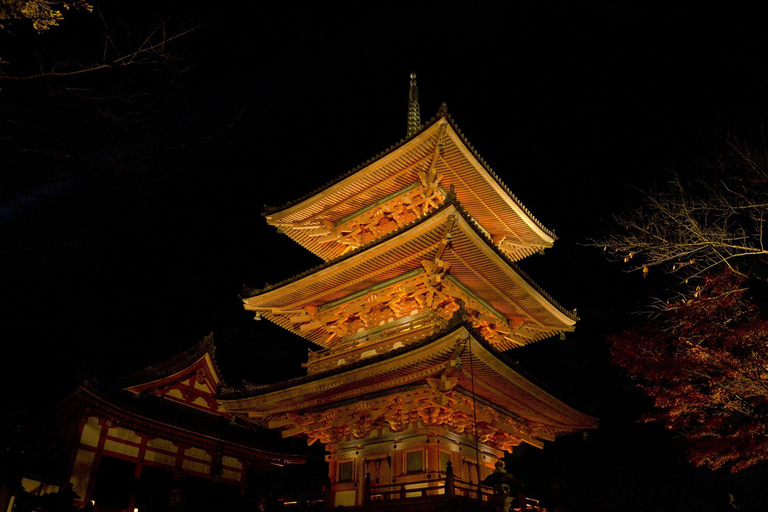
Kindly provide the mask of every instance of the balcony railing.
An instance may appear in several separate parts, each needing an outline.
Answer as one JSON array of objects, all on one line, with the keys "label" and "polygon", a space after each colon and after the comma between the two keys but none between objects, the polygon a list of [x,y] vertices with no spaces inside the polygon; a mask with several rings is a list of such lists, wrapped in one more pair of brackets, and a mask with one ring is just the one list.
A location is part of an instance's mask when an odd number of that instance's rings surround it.
[{"label": "balcony railing", "polygon": [[[370,474],[366,475],[364,490],[364,505],[388,504],[392,505],[416,501],[424,501],[432,499],[451,499],[457,497],[462,497],[488,503],[490,510],[495,496],[493,488],[485,485],[469,482],[456,478],[453,474],[450,464],[442,479],[409,480],[408,482],[375,485],[370,482]],[[524,503],[522,510],[519,505],[509,511],[525,511],[546,512],[545,508],[541,507],[539,500],[528,498],[521,492],[519,496],[515,496],[517,503]]]}]

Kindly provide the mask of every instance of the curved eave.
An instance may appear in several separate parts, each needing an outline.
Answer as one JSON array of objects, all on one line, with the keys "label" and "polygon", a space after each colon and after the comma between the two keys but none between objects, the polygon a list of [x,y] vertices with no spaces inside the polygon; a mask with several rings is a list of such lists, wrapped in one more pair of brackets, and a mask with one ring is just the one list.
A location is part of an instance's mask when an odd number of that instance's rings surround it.
[{"label": "curved eave", "polygon": [[311,219],[321,219],[335,223],[417,182],[419,170],[427,170],[432,159],[441,129],[445,126],[445,134],[442,140],[440,158],[435,168],[444,175],[440,185],[447,189],[453,184],[458,198],[477,221],[490,233],[506,237],[516,245],[510,252],[513,259],[518,260],[552,245],[555,240],[554,233],[543,226],[521,203],[471,146],[449,116],[439,116],[420,132],[394,146],[355,169],[298,201],[277,209],[270,209],[265,215],[269,224],[277,226],[287,235],[301,245],[325,260],[336,258],[347,246],[334,242],[321,243],[318,238],[310,236],[312,231],[294,226]]},{"label": "curved eave", "polygon": [[257,421],[279,414],[290,412],[324,409],[353,400],[359,401],[392,393],[393,389],[414,385],[453,367],[451,363],[456,354],[457,347],[468,340],[472,345],[461,352],[464,361],[458,386],[471,393],[473,371],[477,396],[495,404],[509,414],[543,426],[543,432],[554,435],[595,427],[597,420],[574,409],[539,387],[499,358],[495,352],[487,348],[467,326],[461,325],[426,341],[385,354],[344,370],[297,380],[275,390],[266,389],[256,395],[218,399],[224,411],[240,414],[247,413]]},{"label": "curved eave", "polygon": [[[491,169],[460,131],[449,115],[447,119],[449,126],[445,134],[450,137],[466,159],[470,162],[477,172],[494,191],[505,203],[545,245],[551,246],[556,240],[555,233],[543,226],[501,180],[499,176]],[[467,204],[467,199],[458,198],[467,209],[471,211]]]},{"label": "curved eave", "polygon": [[325,264],[275,286],[252,294],[243,299],[246,309],[259,310],[264,317],[322,346],[323,332],[319,329],[305,333],[291,328],[292,324],[287,316],[263,308],[301,308],[307,306],[321,306],[421,267],[421,259],[431,259],[437,246],[443,238],[446,221],[453,215],[456,219],[451,230],[451,248],[445,252],[443,259],[452,263],[451,275],[467,288],[500,311],[509,319],[524,317],[536,324],[540,331],[530,341],[537,341],[562,331],[571,330],[576,321],[575,314],[566,311],[549,297],[511,262],[476,225],[472,219],[458,204],[448,203],[432,213],[368,246],[347,256]]},{"label": "curved eave", "polygon": [[220,370],[215,357],[216,348],[214,342],[214,336],[212,332],[199,342],[188,349],[177,354],[169,359],[138,371],[132,374],[118,379],[117,383],[119,387],[129,390],[157,383],[174,380],[204,359],[209,374],[214,381],[215,386],[224,385]]},{"label": "curved eave", "polygon": [[[471,370],[467,368],[469,363],[464,363],[463,369],[466,378],[473,378],[470,372],[474,372],[475,393],[507,409],[514,409],[518,407],[526,407],[538,411],[550,419],[545,422],[554,435],[577,430],[596,428],[598,420],[573,408],[529,380],[500,358],[495,351],[476,338],[472,337],[471,359],[472,363]],[[522,392],[517,396],[511,397],[507,389],[511,381]],[[546,408],[540,406],[546,403]]]},{"label": "curved eave", "polygon": [[[74,399],[78,396],[82,396],[84,400],[118,420],[128,425],[140,424],[144,428],[157,432],[176,432],[180,442],[190,439],[202,439],[212,446],[222,446],[251,454],[256,458],[266,462],[271,462],[287,464],[299,464],[305,462],[305,458],[295,454],[285,454],[230,439],[231,435],[210,433],[188,425],[178,425],[173,414],[167,419],[159,419],[106,397],[86,384],[80,386],[69,399]],[[166,407],[185,407],[171,403]],[[248,435],[252,435],[252,431],[244,430]],[[190,411],[183,411],[188,415]]]},{"label": "curved eave", "polygon": [[123,390],[135,393],[140,393],[150,389],[155,389],[175,382],[182,378],[190,376],[190,370],[195,367],[199,368],[204,367],[206,372],[205,375],[211,379],[213,387],[216,388],[223,384],[217,372],[217,369],[210,353],[206,352],[197,361],[175,373],[144,382],[140,382],[124,387]]}]

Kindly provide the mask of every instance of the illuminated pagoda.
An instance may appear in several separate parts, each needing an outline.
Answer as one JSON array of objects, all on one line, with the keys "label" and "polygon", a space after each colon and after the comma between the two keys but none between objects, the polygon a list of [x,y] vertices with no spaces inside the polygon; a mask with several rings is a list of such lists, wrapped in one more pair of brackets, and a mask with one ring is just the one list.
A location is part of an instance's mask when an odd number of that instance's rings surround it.
[{"label": "illuminated pagoda", "polygon": [[328,507],[368,505],[379,500],[434,499],[478,492],[478,483],[493,472],[495,464],[522,442],[541,448],[557,436],[596,426],[596,419],[581,413],[541,389],[508,363],[501,352],[573,330],[577,316],[563,308],[521,272],[514,262],[552,246],[556,236],[540,224],[480,158],[443,107],[425,127],[420,122],[415,75],[411,76],[407,138],[326,186],[293,203],[266,211],[266,221],[326,262],[296,277],[259,290],[245,289],[244,307],[320,347],[309,351],[306,376],[272,385],[246,385],[241,389],[226,389],[218,399],[224,411],[249,417],[255,424],[281,430],[283,437],[298,436],[326,445],[329,471]]}]

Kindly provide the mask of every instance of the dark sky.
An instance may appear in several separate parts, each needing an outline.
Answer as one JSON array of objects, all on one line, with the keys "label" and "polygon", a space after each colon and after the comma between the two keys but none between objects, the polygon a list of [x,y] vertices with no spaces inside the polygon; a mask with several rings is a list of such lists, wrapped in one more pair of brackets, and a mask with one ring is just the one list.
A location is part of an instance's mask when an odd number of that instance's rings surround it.
[{"label": "dark sky", "polygon": [[582,319],[573,335],[510,354],[582,410],[601,418],[601,428],[586,439],[574,435],[540,451],[523,450],[511,460],[539,493],[551,493],[554,481],[573,504],[590,503],[599,510],[721,510],[726,491],[751,499],[758,471],[735,478],[692,469],[682,462],[682,446],[657,426],[635,423],[647,404],[609,364],[603,335],[627,325],[650,285],[605,262],[599,251],[580,245],[611,227],[612,214],[630,208],[638,187],[663,182],[670,167],[692,176],[724,134],[762,118],[765,109],[766,35],[755,12],[585,1],[557,3],[414,2],[362,9],[359,3],[318,3],[313,7],[209,6],[198,11],[183,3],[140,3],[126,13],[106,5],[40,37],[19,31],[2,36],[15,59],[3,68],[8,75],[28,73],[38,60],[72,67],[102,52],[104,37],[96,18],[103,15],[117,45],[127,49],[162,20],[170,34],[195,25],[197,30],[168,44],[173,63],[91,74],[72,80],[3,81],[0,102],[4,115],[0,192],[0,285],[2,293],[9,404],[66,390],[84,377],[131,371],[171,355],[214,330],[225,380],[267,382],[300,375],[307,343],[243,312],[238,297],[243,282],[255,288],[287,278],[320,261],[268,226],[260,215],[265,204],[277,206],[306,194],[400,140],[405,135],[408,73],[417,72],[423,120],[433,116],[443,101],[467,138],[533,214],[560,237],[554,248],[521,265],[566,308],[577,308]]}]

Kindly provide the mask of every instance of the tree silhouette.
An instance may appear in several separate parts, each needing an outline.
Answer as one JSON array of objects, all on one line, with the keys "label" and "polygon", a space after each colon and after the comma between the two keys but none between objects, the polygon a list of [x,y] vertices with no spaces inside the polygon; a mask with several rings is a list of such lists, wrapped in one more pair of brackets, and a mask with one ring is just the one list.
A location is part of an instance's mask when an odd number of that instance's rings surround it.
[{"label": "tree silhouette", "polygon": [[713,469],[728,466],[735,472],[768,459],[768,312],[764,303],[765,283],[748,280],[723,267],[717,271],[702,276],[696,292],[689,298],[665,305],[652,321],[641,326],[609,337],[613,360],[636,380],[638,384],[654,401],[655,410],[643,418],[649,421],[659,421],[669,428],[679,431],[689,443],[690,460],[695,464]]},{"label": "tree silhouette", "polygon": [[689,443],[691,462],[713,469],[727,467],[736,472],[768,459],[768,305],[766,227],[768,208],[768,160],[760,145],[727,141],[727,150],[705,167],[712,172],[687,181],[675,174],[666,189],[646,192],[640,205],[629,213],[615,217],[616,229],[603,239],[592,241],[611,258],[622,261],[628,268],[660,282],[664,291],[652,299],[647,319],[638,327],[608,337],[614,362],[624,369],[654,401],[655,410],[643,418],[648,421],[657,421],[679,432]]}]

